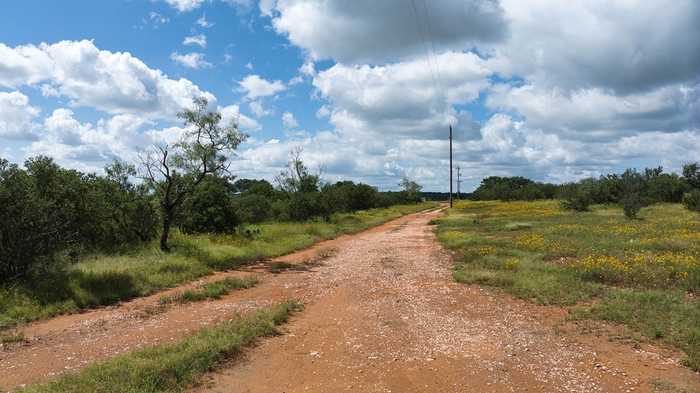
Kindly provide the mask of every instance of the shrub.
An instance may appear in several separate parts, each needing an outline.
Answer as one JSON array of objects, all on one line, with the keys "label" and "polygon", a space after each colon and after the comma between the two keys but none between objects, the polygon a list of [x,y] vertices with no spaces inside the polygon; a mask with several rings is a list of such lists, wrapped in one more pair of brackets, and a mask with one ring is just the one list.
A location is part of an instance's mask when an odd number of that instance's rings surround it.
[{"label": "shrub", "polygon": [[240,222],[247,223],[257,223],[262,222],[270,218],[271,212],[271,198],[258,194],[249,194],[234,198],[233,205],[239,218]]},{"label": "shrub", "polygon": [[684,194],[682,201],[684,206],[689,210],[693,211],[700,212],[700,190],[696,189],[691,191]]},{"label": "shrub", "polygon": [[187,199],[183,207],[183,213],[180,219],[182,230],[187,233],[230,233],[234,231],[239,221],[233,206],[232,195],[232,186],[226,178],[215,176],[209,176],[197,187]]},{"label": "shrub", "polygon": [[572,184],[567,185],[563,194],[563,199],[561,202],[561,207],[566,210],[571,210],[581,212],[588,211],[593,201],[590,190],[582,185]]},{"label": "shrub", "polygon": [[631,193],[622,197],[620,201],[622,205],[624,214],[627,218],[632,219],[636,218],[638,213],[644,205],[641,197],[638,193]]},{"label": "shrub", "polygon": [[0,280],[5,280],[22,276],[32,269],[49,262],[54,253],[63,248],[69,239],[65,224],[61,221],[57,211],[50,202],[37,197],[36,188],[32,178],[24,171],[20,170],[16,165],[9,165],[7,161],[0,159],[0,227]]}]

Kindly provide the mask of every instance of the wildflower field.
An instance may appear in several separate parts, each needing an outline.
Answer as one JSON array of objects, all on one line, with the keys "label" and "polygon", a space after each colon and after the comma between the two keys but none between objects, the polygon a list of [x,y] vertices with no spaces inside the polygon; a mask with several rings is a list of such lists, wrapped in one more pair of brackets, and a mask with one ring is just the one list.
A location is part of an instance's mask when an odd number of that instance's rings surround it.
[{"label": "wildflower field", "polygon": [[590,212],[578,213],[561,210],[558,201],[513,202],[482,201],[460,201],[438,222],[438,237],[445,246],[456,252],[454,275],[456,281],[499,287],[516,296],[545,304],[571,306],[573,317],[601,319],[624,324],[652,339],[659,339],[686,352],[686,365],[700,371],[700,302],[697,297],[700,293],[700,215],[686,210],[680,204],[657,204],[642,210],[638,219],[628,220],[618,206],[595,206]]}]

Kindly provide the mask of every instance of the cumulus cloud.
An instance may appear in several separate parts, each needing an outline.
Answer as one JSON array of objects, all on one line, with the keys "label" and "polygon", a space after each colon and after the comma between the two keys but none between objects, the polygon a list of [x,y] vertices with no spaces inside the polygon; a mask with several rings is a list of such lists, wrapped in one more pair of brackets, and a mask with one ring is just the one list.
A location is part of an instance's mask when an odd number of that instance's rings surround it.
[{"label": "cumulus cloud", "polygon": [[222,115],[222,123],[226,124],[230,124],[232,122],[236,123],[242,131],[255,131],[260,129],[261,125],[256,120],[249,117],[241,113],[239,105],[230,105],[223,107],[219,107],[218,110]]},{"label": "cumulus cloud", "polygon": [[390,64],[383,66],[352,66],[337,64],[327,70],[318,73],[312,82],[323,97],[329,100],[335,108],[331,116],[331,121],[339,130],[361,133],[390,133],[396,137],[407,136],[429,138],[442,135],[450,122],[459,126],[460,118],[452,109],[452,105],[469,103],[475,100],[481,91],[488,87],[491,71],[484,66],[484,61],[475,54],[447,52],[435,58],[441,66],[441,78],[438,82],[422,59]]},{"label": "cumulus cloud", "polygon": [[181,65],[188,68],[195,69],[208,68],[212,67],[212,64],[206,61],[203,53],[196,52],[185,54],[180,54],[177,52],[175,52],[170,55],[170,59]]},{"label": "cumulus cloud", "polygon": [[206,48],[207,44],[207,39],[205,35],[203,34],[196,34],[198,35],[188,36],[183,40],[183,45],[197,45],[201,47],[202,48]]},{"label": "cumulus cloud", "polygon": [[250,111],[255,115],[255,116],[259,118],[272,114],[272,110],[266,110],[260,101],[252,101],[248,103]]},{"label": "cumulus cloud", "polygon": [[31,106],[27,96],[17,91],[11,92],[0,92],[0,137],[10,139],[26,140],[33,139],[37,137],[35,128],[34,119],[39,115],[40,111],[37,107]]},{"label": "cumulus cloud", "polygon": [[549,89],[528,85],[517,87],[506,85],[499,85],[490,90],[486,105],[495,109],[515,111],[526,118],[529,126],[545,130],[573,139],[587,140],[620,138],[624,136],[650,131],[675,132],[700,126],[697,115],[700,101],[697,99],[700,86],[671,85],[648,92],[619,95],[597,88],[581,89],[571,92],[557,88]]},{"label": "cumulus cloud", "polygon": [[238,82],[239,86],[239,91],[245,93],[246,98],[253,100],[262,97],[273,96],[280,92],[286,90],[286,86],[280,80],[270,81],[266,80],[258,75],[252,74],[247,76]]},{"label": "cumulus cloud", "polygon": [[287,111],[282,114],[282,118],[283,126],[287,129],[293,129],[299,127],[299,124],[295,117],[291,112]]},{"label": "cumulus cloud", "polygon": [[497,0],[444,0],[439,2],[415,1],[415,8],[405,0],[358,0],[354,1],[336,0],[325,1],[319,0],[280,0],[260,2],[261,14],[272,16],[272,25],[277,32],[287,36],[292,43],[306,50],[313,59],[332,59],[346,63],[374,63],[412,56],[425,52],[424,41],[428,34],[437,51],[452,49],[461,50],[476,43],[501,41],[507,34],[507,26],[502,8]]},{"label": "cumulus cloud", "polygon": [[672,6],[662,1],[633,1],[629,0],[597,1],[580,0],[563,2],[547,0],[528,1],[502,0],[503,6],[512,30],[511,39],[496,48],[494,65],[506,73],[519,75],[544,86],[572,89],[581,88],[608,88],[623,94],[647,90],[669,84],[682,82],[697,78],[700,65],[700,26],[697,22],[700,18],[700,3],[693,0],[674,1]]},{"label": "cumulus cloud", "polygon": [[42,91],[55,95],[69,98],[73,106],[84,106],[111,113],[128,113],[155,118],[171,118],[184,107],[191,105],[193,97],[203,96],[212,101],[216,100],[213,95],[203,90],[187,79],[170,79],[160,70],[149,68],[139,59],[126,52],[112,52],[98,49],[92,41],[62,41],[54,44],[24,45],[12,48],[0,43],[0,86],[12,88],[28,85],[44,84]]}]

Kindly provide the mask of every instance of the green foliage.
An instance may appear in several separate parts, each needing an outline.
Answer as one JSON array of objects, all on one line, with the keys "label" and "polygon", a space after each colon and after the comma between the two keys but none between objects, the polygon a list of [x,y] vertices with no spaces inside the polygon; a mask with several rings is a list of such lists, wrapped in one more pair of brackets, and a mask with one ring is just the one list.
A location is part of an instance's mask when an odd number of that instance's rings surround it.
[{"label": "green foliage", "polygon": [[700,190],[694,189],[689,192],[685,193],[682,201],[684,206],[689,210],[697,212],[700,212]]},{"label": "green foliage", "polygon": [[289,222],[271,222],[250,226],[240,226],[237,232],[249,227],[256,235],[228,234],[184,235],[176,231],[173,236],[172,252],[164,253],[154,243],[123,254],[94,255],[54,271],[44,271],[25,280],[0,285],[0,329],[21,323],[97,306],[106,305],[139,296],[144,296],[210,274],[215,270],[227,270],[264,258],[273,258],[311,245],[316,241],[328,239],[344,234],[360,231],[398,217],[434,206],[434,204],[392,206],[388,208],[366,210],[353,213],[332,214],[329,221]]},{"label": "green foliage", "polygon": [[211,299],[218,299],[234,290],[251,288],[259,283],[258,279],[254,277],[238,278],[230,277],[221,280],[215,281],[205,284],[198,288],[184,291],[176,295],[170,296],[164,296],[159,299],[159,304],[178,303],[183,303],[201,301]]},{"label": "green foliage", "polygon": [[[240,132],[236,123],[221,125],[222,113],[209,111],[207,98],[194,98],[194,107],[177,114],[184,122],[186,130],[180,141],[171,146],[159,146],[148,152],[142,159],[142,166],[149,184],[155,189],[159,199],[162,222],[160,245],[162,250],[169,251],[169,233],[185,201],[207,177],[221,175],[229,169],[227,163],[229,153],[234,150],[248,137]],[[193,226],[197,228],[203,226],[226,227],[232,217],[224,217],[213,223],[212,214],[204,213]]]},{"label": "green foliage", "polygon": [[22,391],[27,393],[110,392],[167,392],[182,391],[203,374],[221,364],[223,360],[236,356],[246,347],[252,345],[259,338],[277,334],[277,327],[287,321],[291,314],[302,309],[302,305],[294,301],[287,301],[259,311],[249,316],[235,319],[205,329],[174,344],[162,344],[151,348],[139,350],[91,365],[77,373],[68,374],[50,383],[30,387]]},{"label": "green foliage", "polygon": [[217,176],[208,176],[192,191],[183,204],[180,225],[181,229],[186,233],[232,233],[240,221],[234,203],[233,186],[226,178]]},{"label": "green foliage", "polygon": [[589,211],[590,206],[593,202],[592,194],[590,188],[584,183],[580,184],[568,184],[563,187],[563,191],[561,193],[562,199],[560,203],[561,207],[566,210],[570,210],[580,212]]},{"label": "green foliage", "polygon": [[99,251],[113,251],[136,243],[149,241],[156,235],[157,214],[153,199],[146,186],[136,186],[129,182],[129,177],[134,174],[133,168],[119,161],[107,168],[107,176],[86,175],[77,171],[60,168],[49,158],[40,156],[26,160],[25,170],[0,159],[0,219],[3,224],[0,228],[0,280],[26,275],[32,269],[43,269],[56,262],[56,254],[60,252],[69,253],[75,260],[81,253]]},{"label": "green foliage", "polygon": [[480,185],[473,193],[473,199],[478,200],[501,200],[505,201],[512,200],[533,200],[546,198],[550,199],[554,197],[556,186],[544,183],[537,183],[529,179],[522,177],[504,177],[492,176],[483,179]]},{"label": "green foliage", "polygon": [[402,189],[403,193],[405,194],[405,198],[407,202],[411,202],[416,203],[420,201],[420,191],[422,190],[422,186],[407,177],[403,177],[399,185]]},{"label": "green foliage", "polygon": [[[458,201],[447,215],[437,220],[439,240],[455,253],[454,279],[460,282],[492,286],[522,298],[540,303],[572,306],[572,315],[579,318],[603,319],[625,324],[653,339],[662,340],[683,350],[687,354],[686,365],[700,370],[700,302],[694,294],[700,292],[700,247],[697,230],[697,215],[684,209],[678,204],[660,204],[646,208],[640,213],[644,221],[629,220],[617,209],[603,205],[593,206],[587,213],[573,214],[556,209],[556,201],[510,202]],[[633,184],[626,189],[634,191],[634,182],[644,182],[646,175],[629,173],[626,180]],[[512,225],[526,221],[528,226]]]}]

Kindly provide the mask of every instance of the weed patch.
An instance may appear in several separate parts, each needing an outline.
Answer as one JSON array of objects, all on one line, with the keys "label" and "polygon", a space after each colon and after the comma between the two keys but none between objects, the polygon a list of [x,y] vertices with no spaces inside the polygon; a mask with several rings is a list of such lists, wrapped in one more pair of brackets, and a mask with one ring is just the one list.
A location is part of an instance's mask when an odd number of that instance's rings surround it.
[{"label": "weed patch", "polygon": [[202,374],[215,368],[224,360],[236,356],[246,347],[254,344],[258,338],[274,335],[278,332],[276,327],[287,321],[290,314],[301,309],[301,304],[291,301],[258,312],[248,317],[238,318],[201,331],[177,343],[161,345],[119,356],[107,361],[91,365],[77,373],[64,376],[54,382],[25,389],[25,393],[53,392],[57,393],[82,392],[108,393],[117,392],[165,392],[182,391],[189,385],[195,383]]}]

